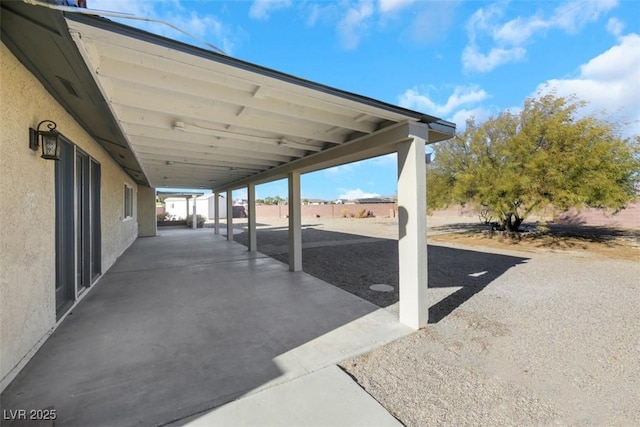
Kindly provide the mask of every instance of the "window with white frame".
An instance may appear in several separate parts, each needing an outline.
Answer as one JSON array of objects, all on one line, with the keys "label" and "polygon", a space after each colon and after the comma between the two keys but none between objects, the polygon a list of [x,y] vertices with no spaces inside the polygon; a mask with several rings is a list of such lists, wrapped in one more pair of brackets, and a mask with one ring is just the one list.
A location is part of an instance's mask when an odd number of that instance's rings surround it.
[{"label": "window with white frame", "polygon": [[125,219],[133,217],[134,203],[133,192],[133,188],[125,184],[124,187],[124,217]]}]

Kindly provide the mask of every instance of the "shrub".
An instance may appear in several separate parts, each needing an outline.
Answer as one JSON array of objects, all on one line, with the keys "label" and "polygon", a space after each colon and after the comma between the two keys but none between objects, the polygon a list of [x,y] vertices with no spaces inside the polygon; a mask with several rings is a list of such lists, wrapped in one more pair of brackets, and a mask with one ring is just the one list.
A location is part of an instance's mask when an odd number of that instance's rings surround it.
[{"label": "shrub", "polygon": [[363,218],[372,217],[373,215],[373,213],[364,208],[355,213],[355,218]]},{"label": "shrub", "polygon": [[[203,216],[198,214],[197,217],[197,228],[203,228],[206,220],[207,219]],[[193,222],[193,218],[190,214],[186,219],[187,228],[188,227],[192,227]]]},{"label": "shrub", "polygon": [[158,222],[173,221],[175,220],[175,218],[171,213],[165,212],[163,213],[157,214],[157,220]]}]

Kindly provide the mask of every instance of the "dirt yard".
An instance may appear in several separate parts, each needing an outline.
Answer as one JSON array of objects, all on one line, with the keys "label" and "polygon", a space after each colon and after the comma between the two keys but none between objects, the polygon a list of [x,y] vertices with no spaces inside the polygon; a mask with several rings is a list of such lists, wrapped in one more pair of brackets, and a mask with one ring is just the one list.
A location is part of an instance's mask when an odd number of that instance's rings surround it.
[{"label": "dirt yard", "polygon": [[[640,239],[637,231],[592,229],[560,237],[567,230],[557,230],[553,236],[530,236],[519,241],[482,233],[475,223],[454,224],[429,218],[429,325],[413,334],[361,356],[344,361],[341,366],[391,413],[408,426],[454,425],[640,425]],[[397,225],[393,219],[368,218],[307,221],[303,223],[303,270],[389,310],[397,312]],[[258,234],[258,250],[282,261],[287,261],[287,240],[286,221],[262,225]],[[377,292],[368,288],[375,283],[392,285],[394,292]],[[238,242],[246,242],[246,233],[234,236]]]}]

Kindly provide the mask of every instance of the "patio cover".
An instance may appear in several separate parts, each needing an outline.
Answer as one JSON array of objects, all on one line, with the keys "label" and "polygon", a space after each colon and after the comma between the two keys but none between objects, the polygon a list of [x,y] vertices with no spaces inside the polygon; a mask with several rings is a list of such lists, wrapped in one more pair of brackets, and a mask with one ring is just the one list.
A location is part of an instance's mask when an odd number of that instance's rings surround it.
[{"label": "patio cover", "polygon": [[[301,269],[300,212],[300,174],[398,151],[398,200],[400,224],[400,319],[416,328],[425,325],[426,263],[425,145],[451,138],[455,133],[455,124],[424,114],[306,80],[110,21],[87,9],[42,7],[20,2],[2,2],[2,36],[5,43],[58,100],[139,184],[155,187],[208,188],[218,194],[226,191],[229,201],[233,189],[247,187],[251,206],[255,201],[255,185],[287,177],[289,182],[290,252],[292,272]],[[250,234],[255,236],[255,218],[249,218]],[[250,250],[255,249],[255,239],[250,239]],[[232,238],[229,220],[227,238]]]},{"label": "patio cover", "polygon": [[[396,151],[392,145],[370,147],[368,137],[399,123],[421,122],[431,129],[430,142],[450,138],[455,127],[436,118],[331,88],[222,55],[197,48],[93,17],[69,14],[67,21],[71,34],[152,186],[164,186],[224,189],[249,178],[253,182],[285,177],[287,170],[312,170],[327,166],[326,160],[335,158],[337,163],[356,160]],[[288,167],[282,167],[308,157],[322,161],[313,160]],[[350,150],[331,150],[355,142]],[[316,156],[323,151],[332,151],[330,156]],[[279,172],[263,173],[275,169]]]},{"label": "patio cover", "polygon": [[75,8],[59,8],[68,12],[20,3],[3,3],[3,39],[61,102],[138,182],[155,187],[203,188],[220,190],[282,178],[291,170],[306,172],[397,151],[393,144],[408,133],[406,127],[379,141],[374,136],[399,124],[420,123],[428,132],[427,143],[450,138],[455,133],[455,125],[428,115],[336,89],[126,26],[91,14],[100,12]]}]

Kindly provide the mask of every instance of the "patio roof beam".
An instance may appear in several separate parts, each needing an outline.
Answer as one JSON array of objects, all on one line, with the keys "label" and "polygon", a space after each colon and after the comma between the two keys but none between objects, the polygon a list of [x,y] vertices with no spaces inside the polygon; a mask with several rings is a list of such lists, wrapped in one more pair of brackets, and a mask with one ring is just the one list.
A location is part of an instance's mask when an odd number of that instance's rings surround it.
[{"label": "patio roof beam", "polygon": [[184,121],[205,119],[211,122],[256,131],[287,135],[318,141],[324,143],[328,142],[338,144],[344,142],[344,136],[325,132],[332,127],[328,125],[323,126],[309,122],[300,120],[293,121],[273,113],[259,112],[252,109],[241,117],[236,116],[237,111],[211,102],[207,103],[189,102],[188,97],[180,97],[177,103],[176,96],[163,93],[151,93],[139,90],[126,91],[116,85],[110,96],[111,105],[120,111],[119,116],[126,117],[130,114],[150,113],[172,114]]},{"label": "patio roof beam", "polygon": [[[217,80],[228,86],[243,88],[250,84],[255,90],[259,88],[256,98],[273,97],[303,105],[313,106],[321,102],[326,104],[329,111],[353,111],[373,117],[383,117],[388,120],[397,121],[410,115],[417,120],[436,118],[396,106],[346,92],[241,61],[231,57],[218,55],[199,50],[193,50],[188,63],[166,58],[166,47],[148,43],[132,38],[122,39],[118,37],[110,38],[108,44],[101,40],[101,26],[111,27],[107,22],[91,22],[90,27],[81,22],[93,20],[83,16],[69,16],[69,25],[83,37],[75,37],[78,44],[82,44],[82,40],[95,44],[104,56],[120,61],[137,63],[155,70],[181,70],[202,80],[210,80],[213,72],[218,76]],[[176,45],[177,50],[186,48],[190,50],[188,46]],[[337,103],[336,96],[342,99]]]},{"label": "patio roof beam", "polygon": [[209,75],[203,81],[204,75],[187,79],[182,75],[170,72],[158,73],[153,69],[145,66],[103,57],[96,72],[104,78],[117,81],[122,84],[134,87],[143,87],[150,91],[162,91],[182,96],[197,98],[204,98],[270,113],[276,111],[285,117],[306,120],[324,125],[329,125],[361,132],[369,133],[375,130],[376,124],[315,107],[299,105],[289,101],[266,96],[256,97],[255,92],[248,92],[221,85],[215,83],[215,76]]},{"label": "patio roof beam", "polygon": [[187,168],[169,168],[171,169],[154,167],[148,169],[147,172],[150,176],[157,175],[165,175],[178,176],[186,178],[193,178],[205,176],[206,177],[222,179],[226,179],[228,180],[230,176],[242,176],[247,174],[240,175],[233,173],[236,171],[193,171]]},{"label": "patio roof beam", "polygon": [[207,189],[211,188],[213,183],[207,179],[180,178],[171,178],[173,179],[162,180],[164,179],[149,180],[153,183],[152,186],[158,188],[165,187],[186,188]]},{"label": "patio roof beam", "polygon": [[227,164],[207,164],[190,161],[171,160],[169,161],[161,159],[157,159],[145,158],[145,165],[151,167],[164,166],[168,165],[177,168],[181,168],[196,172],[206,172],[210,171],[217,172],[222,172],[229,176],[229,172],[247,174],[256,173],[261,169],[257,167],[249,167],[245,166],[241,167],[234,166]]},{"label": "patio roof beam", "polygon": [[399,142],[407,141],[414,136],[418,136],[429,142],[431,136],[434,142],[441,139],[447,139],[431,131],[426,124],[414,122],[402,122],[388,127],[370,135],[364,136],[343,144],[283,165],[241,180],[224,185],[220,189],[233,188],[240,188],[250,183],[258,184],[284,178],[291,171],[297,171],[303,173],[314,171],[395,152]]},{"label": "patio roof beam", "polygon": [[[293,157],[269,153],[253,151],[233,149],[217,145],[213,145],[196,144],[188,142],[182,142],[179,147],[180,152],[201,154],[206,152],[207,155],[214,154],[219,158],[237,158],[250,159],[258,162],[262,160],[266,160],[278,162],[289,162]],[[174,150],[176,145],[173,141],[166,139],[160,139],[142,136],[131,137],[139,151],[141,146],[141,148],[149,148],[163,150],[163,149]]]},{"label": "patio roof beam", "polygon": [[163,121],[150,124],[147,116],[144,125],[128,122],[122,122],[127,134],[133,137],[139,136],[168,141],[194,144],[208,146],[213,145],[224,148],[232,148],[243,152],[262,153],[292,157],[302,157],[308,152],[302,149],[293,148],[279,143],[281,139],[276,137],[270,138],[231,132],[224,130],[208,130],[187,124],[183,124],[185,130],[173,132],[169,140],[165,129],[174,126],[175,120],[168,119]]},{"label": "patio roof beam", "polygon": [[175,160],[183,161],[187,162],[191,160],[195,163],[203,164],[235,166],[240,167],[248,167],[255,166],[261,169],[280,165],[282,162],[267,160],[248,159],[240,156],[220,155],[214,152],[207,153],[203,150],[201,154],[185,152],[178,149],[173,149],[159,148],[151,146],[139,146],[136,151],[137,157],[140,159],[150,158],[170,161]]}]

